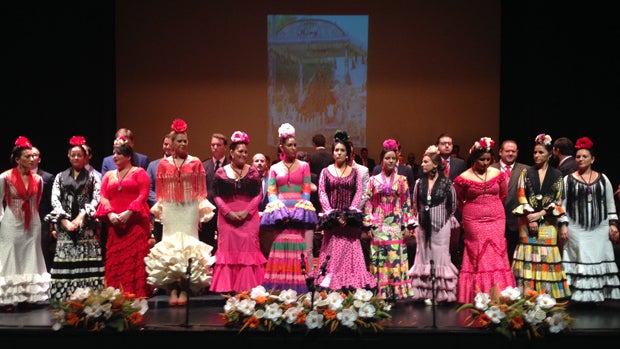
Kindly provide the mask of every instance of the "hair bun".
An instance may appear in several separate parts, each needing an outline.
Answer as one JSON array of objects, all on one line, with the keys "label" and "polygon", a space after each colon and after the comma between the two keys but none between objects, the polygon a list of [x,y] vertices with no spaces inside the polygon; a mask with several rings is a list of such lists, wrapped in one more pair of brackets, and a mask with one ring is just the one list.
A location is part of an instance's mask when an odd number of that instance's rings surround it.
[{"label": "hair bun", "polygon": [[347,142],[350,140],[348,135],[346,131],[338,130],[337,130],[334,136],[334,142]]}]

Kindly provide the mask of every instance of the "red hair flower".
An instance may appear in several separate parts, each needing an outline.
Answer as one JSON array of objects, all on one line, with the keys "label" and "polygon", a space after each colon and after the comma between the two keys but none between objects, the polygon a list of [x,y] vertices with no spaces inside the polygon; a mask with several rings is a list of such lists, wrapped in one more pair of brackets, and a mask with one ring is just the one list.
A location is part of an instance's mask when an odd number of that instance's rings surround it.
[{"label": "red hair flower", "polygon": [[495,143],[493,139],[489,137],[482,137],[472,145],[469,152],[470,154],[477,150],[483,150],[486,152],[490,152],[494,146]]},{"label": "red hair flower", "polygon": [[174,132],[178,133],[182,133],[186,132],[187,128],[187,124],[184,120],[180,119],[175,119],[172,124],[171,127]]},{"label": "red hair flower", "polygon": [[551,145],[552,139],[550,135],[542,133],[542,134],[537,135],[536,139],[535,137],[535,142],[536,144],[540,144],[548,146]]},{"label": "red hair flower", "polygon": [[249,136],[245,132],[241,131],[236,131],[232,134],[231,139],[232,143],[240,143],[249,144],[250,142]]},{"label": "red hair flower", "polygon": [[575,147],[577,149],[590,149],[593,147],[593,143],[592,140],[587,137],[583,137],[576,140]]},{"label": "red hair flower", "polygon": [[397,151],[398,147],[398,144],[396,140],[392,139],[387,139],[382,144],[384,149],[393,151]]},{"label": "red hair flower", "polygon": [[70,145],[75,146],[81,146],[85,144],[86,144],[86,139],[82,136],[72,136],[69,141]]},{"label": "red hair flower", "polygon": [[32,147],[31,143],[30,143],[29,139],[23,136],[19,136],[16,140],[15,142],[15,146],[28,148]]}]

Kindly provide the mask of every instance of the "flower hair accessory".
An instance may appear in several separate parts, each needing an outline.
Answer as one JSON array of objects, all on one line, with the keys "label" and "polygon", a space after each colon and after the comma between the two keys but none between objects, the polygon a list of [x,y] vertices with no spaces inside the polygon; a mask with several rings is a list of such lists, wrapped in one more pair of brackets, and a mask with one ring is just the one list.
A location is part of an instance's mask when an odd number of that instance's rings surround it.
[{"label": "flower hair accessory", "polygon": [[30,143],[29,139],[23,136],[19,136],[16,140],[15,142],[15,146],[28,148],[32,147],[31,143]]},{"label": "flower hair accessory", "polygon": [[280,126],[278,130],[279,138],[284,138],[295,137],[295,129],[292,125],[288,123],[285,123]]},{"label": "flower hair accessory", "polygon": [[482,137],[472,145],[469,152],[470,154],[477,150],[482,150],[487,151],[485,152],[491,151],[495,144],[494,140],[489,137]]},{"label": "flower hair accessory", "polygon": [[86,139],[82,136],[72,136],[69,141],[70,145],[75,146],[81,146],[85,144],[86,144]]},{"label": "flower hair accessory", "polygon": [[424,155],[430,155],[439,154],[440,152],[437,146],[435,145],[431,145],[425,150]]},{"label": "flower hair accessory", "polygon": [[114,146],[117,146],[126,145],[128,142],[127,138],[124,136],[120,136],[116,138],[114,142]]},{"label": "flower hair accessory", "polygon": [[241,131],[236,131],[232,134],[231,139],[232,143],[240,143],[249,144],[250,142],[249,136],[245,132]]},{"label": "flower hair accessory", "polygon": [[552,139],[550,135],[542,133],[536,136],[535,141],[536,144],[541,144],[547,146],[551,145]]},{"label": "flower hair accessory", "polygon": [[593,143],[591,139],[587,137],[582,137],[576,140],[575,147],[577,149],[590,149],[593,147]]},{"label": "flower hair accessory", "polygon": [[187,124],[184,120],[180,119],[175,119],[172,124],[171,127],[172,130],[177,133],[182,133],[186,132],[187,128]]},{"label": "flower hair accessory", "polygon": [[384,149],[393,151],[397,151],[398,147],[398,144],[396,140],[392,139],[388,139],[384,141],[382,145]]}]

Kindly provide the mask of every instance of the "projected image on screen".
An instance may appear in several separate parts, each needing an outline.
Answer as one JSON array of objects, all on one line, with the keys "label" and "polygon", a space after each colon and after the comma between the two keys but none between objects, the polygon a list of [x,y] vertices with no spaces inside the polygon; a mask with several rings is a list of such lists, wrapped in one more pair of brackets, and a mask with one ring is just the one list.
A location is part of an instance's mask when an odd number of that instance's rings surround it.
[{"label": "projected image on screen", "polygon": [[312,147],[311,138],[315,133],[323,133],[329,140],[338,129],[347,131],[356,147],[360,148],[366,145],[366,95],[368,32],[368,16],[363,15],[323,16],[293,15],[268,15],[268,47],[269,81],[268,85],[269,115],[268,139],[276,146],[278,139],[277,129],[283,122],[291,123],[296,129],[296,139],[298,147]]}]

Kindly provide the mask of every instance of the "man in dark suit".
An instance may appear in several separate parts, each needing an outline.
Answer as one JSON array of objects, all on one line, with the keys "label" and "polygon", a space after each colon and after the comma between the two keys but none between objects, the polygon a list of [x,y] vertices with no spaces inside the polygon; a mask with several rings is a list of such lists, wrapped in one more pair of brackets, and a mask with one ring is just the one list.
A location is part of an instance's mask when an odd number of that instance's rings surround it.
[{"label": "man in dark suit", "polygon": [[332,152],[326,149],[326,137],[322,134],[317,134],[312,137],[312,142],[314,147],[314,151],[310,155],[310,161],[309,159],[310,169],[311,173],[315,173],[319,177],[321,170],[334,162]]},{"label": "man in dark suit", "polygon": [[[268,191],[269,168],[269,163],[266,156],[261,153],[256,153],[253,157],[253,165],[257,170],[261,176],[262,190],[262,199],[259,205],[259,212],[262,214],[268,202],[268,196],[267,189]],[[261,250],[265,257],[268,258],[271,247],[274,237],[274,231],[271,229],[261,229],[259,231],[259,241]]]},{"label": "man in dark suit", "polygon": [[554,141],[553,146],[553,156],[557,162],[556,167],[562,172],[562,176],[565,176],[571,174],[577,170],[577,165],[576,161],[574,157],[574,144],[569,138],[565,137],[560,137]]},{"label": "man in dark suit", "polygon": [[512,213],[512,210],[518,206],[517,187],[517,183],[521,172],[530,166],[516,162],[518,155],[518,147],[516,141],[512,140],[504,140],[501,145],[498,153],[500,160],[489,166],[499,169],[509,177],[508,184],[508,194],[503,203],[505,210],[506,221],[505,234],[507,245],[508,255],[511,265],[514,251],[518,243],[519,236],[518,229],[518,221],[517,216]]},{"label": "man in dark suit", "polygon": [[[211,141],[210,145],[212,157],[203,161],[202,163],[206,173],[207,197],[210,202],[215,205],[213,185],[216,171],[220,168],[230,163],[228,156],[226,156],[228,149],[228,140],[222,133],[213,133],[211,137]],[[212,219],[207,222],[203,222],[199,234],[199,240],[213,247],[212,254],[214,256],[217,249],[217,212]]]},{"label": "man in dark suit", "polygon": [[42,195],[39,206],[39,213],[41,221],[41,245],[48,273],[50,271],[55,254],[56,244],[56,239],[52,233],[53,230],[50,224],[44,221],[44,217],[53,210],[52,204],[51,203],[52,189],[55,176],[52,174],[39,168],[41,160],[40,150],[33,146],[32,150],[35,166],[32,171],[40,175],[43,181],[43,186]]},{"label": "man in dark suit", "polygon": [[[162,146],[163,156],[150,162],[147,168],[147,173],[151,180],[149,195],[148,201],[149,207],[153,207],[157,203],[156,196],[156,176],[158,167],[161,160],[167,157],[172,155],[173,152],[171,136],[169,133],[164,136]],[[163,232],[163,227],[160,222],[156,222],[153,215],[151,215],[152,230],[153,236],[156,242],[161,241]]]},{"label": "man in dark suit", "polygon": [[[141,167],[147,169],[150,161],[147,155],[141,153],[135,152],[133,132],[129,129],[125,128],[121,128],[117,130],[115,135],[115,139],[119,137],[123,136],[127,139],[128,143],[134,150],[132,159],[133,165]],[[107,171],[116,169],[116,165],[114,163],[112,154],[104,158],[102,163],[101,172],[103,176]]]},{"label": "man in dark suit", "polygon": [[376,163],[374,159],[373,158],[369,158],[369,152],[368,148],[365,147],[360,150],[360,157],[361,161],[357,162],[360,164],[365,166],[370,170],[374,170]]}]

